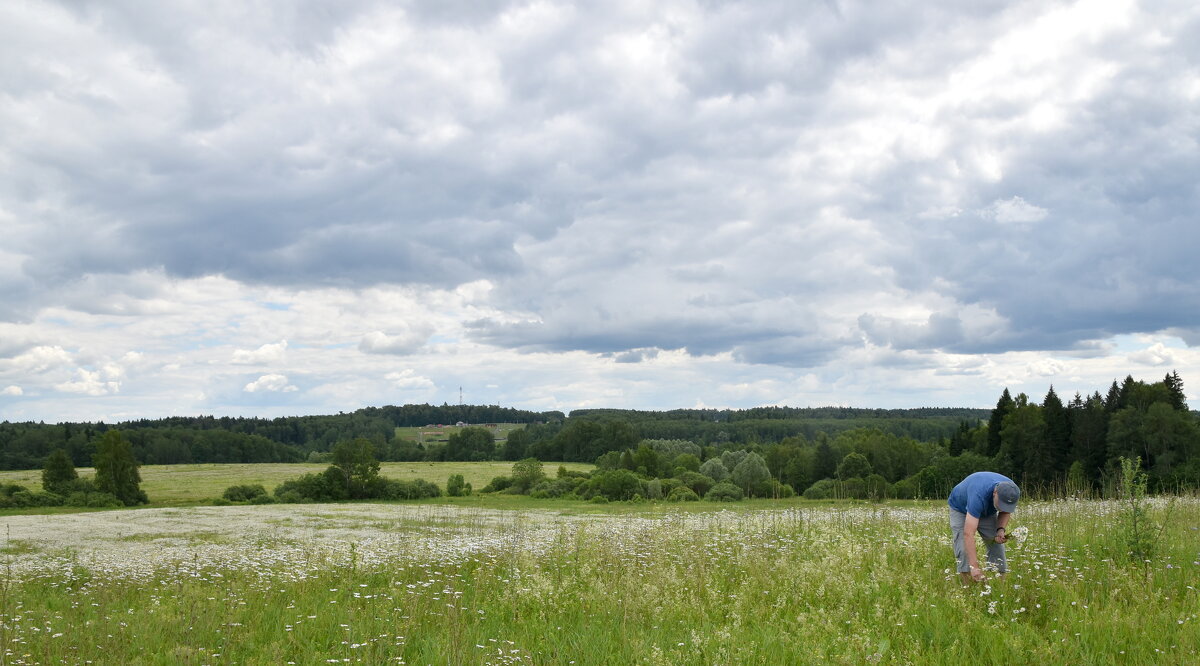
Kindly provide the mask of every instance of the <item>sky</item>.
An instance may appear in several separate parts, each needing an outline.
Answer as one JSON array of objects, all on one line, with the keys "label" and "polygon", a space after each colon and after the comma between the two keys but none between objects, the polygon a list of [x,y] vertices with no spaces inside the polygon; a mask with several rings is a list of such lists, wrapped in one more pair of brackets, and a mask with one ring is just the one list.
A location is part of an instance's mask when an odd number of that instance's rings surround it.
[{"label": "sky", "polygon": [[493,404],[533,410],[719,408],[762,406],[992,407],[1005,387],[1040,401],[1052,385],[1063,398],[1100,391],[1128,375],[1151,382],[1177,370],[1193,405],[1200,402],[1200,5],[1193,2],[718,1],[496,2],[48,1],[0,2],[0,421],[107,421],[203,414],[274,417],[410,403]]}]

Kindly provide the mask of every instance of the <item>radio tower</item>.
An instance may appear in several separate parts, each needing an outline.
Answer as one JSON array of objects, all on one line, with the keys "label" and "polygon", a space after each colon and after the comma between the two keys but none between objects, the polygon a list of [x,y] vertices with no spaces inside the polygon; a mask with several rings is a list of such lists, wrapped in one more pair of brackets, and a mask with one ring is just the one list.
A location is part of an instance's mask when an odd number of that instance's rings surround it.
[{"label": "radio tower", "polygon": [[463,390],[461,386],[460,387],[460,403],[459,401],[460,408],[463,404]]}]

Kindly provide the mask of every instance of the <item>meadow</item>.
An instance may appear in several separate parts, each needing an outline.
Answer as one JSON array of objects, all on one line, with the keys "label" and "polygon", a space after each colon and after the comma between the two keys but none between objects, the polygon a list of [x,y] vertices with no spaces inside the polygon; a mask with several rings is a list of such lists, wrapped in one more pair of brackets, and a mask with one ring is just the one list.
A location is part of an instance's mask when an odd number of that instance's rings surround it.
[{"label": "meadow", "polygon": [[1148,516],[1162,526],[1158,551],[1146,561],[1130,561],[1120,525],[1121,505],[1111,501],[1030,502],[1021,506],[1014,524],[1028,528],[1028,537],[1010,547],[1010,574],[963,589],[952,570],[945,506],[939,502],[896,504],[782,502],[677,506],[652,504],[582,505],[510,510],[441,503],[165,507],[69,514],[5,516],[0,621],[1,663],[244,664],[605,664],[994,663],[1183,664],[1200,662],[1200,535],[1194,521],[1200,499],[1151,499]]},{"label": "meadow", "polygon": [[[329,463],[274,463],[240,464],[220,464],[143,465],[138,469],[142,479],[141,488],[146,491],[152,506],[171,506],[207,503],[222,496],[225,489],[234,485],[261,484],[270,492],[283,481],[306,474],[325,470]],[[435,483],[444,490],[450,475],[459,474],[477,490],[483,488],[493,477],[511,474],[512,462],[381,462],[380,472],[382,476],[401,480],[422,479]],[[41,489],[41,470],[0,471],[0,483],[16,483],[32,489]],[[580,463],[547,463],[546,472],[552,477],[560,464],[573,471],[590,471],[595,465]],[[81,478],[94,476],[93,468],[77,468]]]}]

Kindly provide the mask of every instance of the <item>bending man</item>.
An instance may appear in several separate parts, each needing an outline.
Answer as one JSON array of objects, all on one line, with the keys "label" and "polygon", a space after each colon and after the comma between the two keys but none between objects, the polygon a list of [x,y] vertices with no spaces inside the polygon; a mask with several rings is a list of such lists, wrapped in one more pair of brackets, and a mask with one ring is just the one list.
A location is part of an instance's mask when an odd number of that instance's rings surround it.
[{"label": "bending man", "polygon": [[983,536],[987,546],[987,562],[1000,574],[1006,573],[1005,544],[1007,537],[1007,526],[1020,495],[1020,490],[1012,480],[998,473],[984,471],[970,474],[953,489],[949,497],[950,523],[953,534],[953,545],[958,571],[964,585],[976,581],[982,581],[987,578],[979,564],[975,538],[977,532]]}]

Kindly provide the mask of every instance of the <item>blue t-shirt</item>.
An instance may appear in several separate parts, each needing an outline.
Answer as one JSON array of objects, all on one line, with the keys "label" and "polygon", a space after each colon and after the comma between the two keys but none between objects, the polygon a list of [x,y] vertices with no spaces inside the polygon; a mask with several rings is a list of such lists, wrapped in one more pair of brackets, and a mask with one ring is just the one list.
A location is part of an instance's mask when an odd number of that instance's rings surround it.
[{"label": "blue t-shirt", "polygon": [[980,518],[996,514],[997,510],[993,501],[993,492],[997,484],[1004,482],[1013,482],[1009,478],[997,473],[984,471],[971,474],[953,488],[948,500],[949,506],[954,510]]}]

